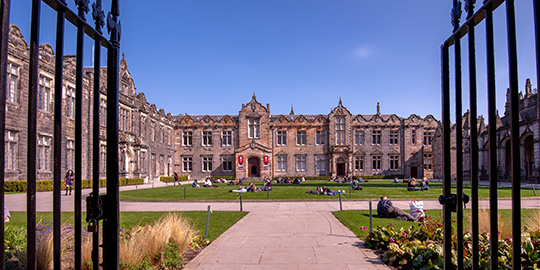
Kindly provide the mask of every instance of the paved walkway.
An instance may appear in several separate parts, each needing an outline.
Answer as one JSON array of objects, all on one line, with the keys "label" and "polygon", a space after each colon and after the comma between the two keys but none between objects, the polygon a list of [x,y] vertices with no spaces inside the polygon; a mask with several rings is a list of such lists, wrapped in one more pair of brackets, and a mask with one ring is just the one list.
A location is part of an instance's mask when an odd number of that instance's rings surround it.
[{"label": "paved walkway", "polygon": [[[341,209],[336,196],[336,200],[328,201],[270,202],[243,202],[243,210],[250,213],[214,241],[186,266],[186,269],[302,269],[316,270],[321,269],[388,269],[371,250],[365,248],[360,240],[330,213]],[[121,201],[120,211],[206,211],[209,204],[214,211],[240,211],[239,201],[229,202],[127,202]],[[26,194],[6,194],[6,203],[11,211],[26,211]],[[52,211],[52,192],[41,192],[36,195],[37,211]],[[369,209],[369,201],[348,200],[343,198],[342,210]],[[522,199],[522,208],[540,208],[540,197]],[[62,211],[73,211],[74,205],[73,196],[62,195]],[[424,209],[441,209],[441,205],[434,199],[424,199]],[[511,208],[511,200],[501,199],[497,202],[502,210]],[[393,200],[395,205],[406,210],[410,200]],[[140,188],[151,188],[152,184],[140,186],[121,187],[121,190]],[[91,190],[83,190],[83,212],[85,207],[84,199]],[[480,207],[488,208],[488,200],[481,200]],[[373,208],[375,212],[377,200],[373,200]],[[164,186],[160,183],[155,186]]]}]

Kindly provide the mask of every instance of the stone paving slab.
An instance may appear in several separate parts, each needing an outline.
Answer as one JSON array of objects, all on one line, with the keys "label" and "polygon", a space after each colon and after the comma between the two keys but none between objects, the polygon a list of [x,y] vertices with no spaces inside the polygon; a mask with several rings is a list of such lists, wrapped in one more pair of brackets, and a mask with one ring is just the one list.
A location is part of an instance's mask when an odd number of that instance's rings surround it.
[{"label": "stone paving slab", "polygon": [[[357,237],[328,211],[321,210],[307,202],[286,203],[274,202],[251,212],[212,243],[187,265],[185,269],[331,269],[388,269],[371,250],[365,248]],[[328,208],[326,204],[322,203],[323,208]]]}]

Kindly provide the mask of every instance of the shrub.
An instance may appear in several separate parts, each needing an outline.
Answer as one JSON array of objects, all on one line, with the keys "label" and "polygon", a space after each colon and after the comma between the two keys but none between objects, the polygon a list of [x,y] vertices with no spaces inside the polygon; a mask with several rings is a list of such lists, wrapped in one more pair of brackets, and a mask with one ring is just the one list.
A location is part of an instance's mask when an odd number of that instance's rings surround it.
[{"label": "shrub", "polygon": [[[26,192],[27,188],[27,180],[12,180],[10,181],[5,181],[5,192]],[[37,180],[36,183],[36,191],[40,192],[45,191],[53,191],[53,180]],[[119,178],[119,185],[122,186],[131,185],[144,184],[144,178]],[[83,189],[88,188],[92,188],[93,179],[86,179],[81,181],[81,185]],[[99,179],[99,187],[106,187],[106,179]],[[62,182],[61,189],[66,189]]]}]

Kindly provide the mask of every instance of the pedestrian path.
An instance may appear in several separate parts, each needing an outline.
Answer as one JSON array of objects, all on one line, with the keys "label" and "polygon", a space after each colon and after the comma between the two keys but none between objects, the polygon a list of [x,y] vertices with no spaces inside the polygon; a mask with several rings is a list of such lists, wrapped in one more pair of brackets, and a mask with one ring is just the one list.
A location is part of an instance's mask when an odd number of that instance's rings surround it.
[{"label": "pedestrian path", "polygon": [[336,209],[331,205],[326,203],[292,202],[275,202],[253,207],[247,206],[249,214],[214,241],[187,265],[185,269],[240,269],[244,270],[277,269],[317,270],[322,269],[388,269],[371,250],[365,248],[356,235],[343,225],[329,212]]}]

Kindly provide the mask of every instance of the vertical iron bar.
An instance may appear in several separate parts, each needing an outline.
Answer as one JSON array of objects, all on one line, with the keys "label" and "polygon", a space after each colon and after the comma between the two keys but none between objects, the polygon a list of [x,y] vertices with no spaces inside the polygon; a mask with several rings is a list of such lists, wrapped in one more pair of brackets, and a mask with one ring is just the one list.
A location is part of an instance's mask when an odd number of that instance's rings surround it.
[{"label": "vertical iron bar", "polygon": [[[100,165],[100,104],[100,79],[101,73],[100,74],[101,47],[101,39],[94,39],[94,61],[93,102],[93,139],[92,164],[93,172],[92,193],[94,197],[93,203],[93,209],[98,209]],[[99,270],[99,242],[99,219],[94,222],[98,229],[92,233],[92,264],[94,270]],[[95,27],[98,33],[102,33],[101,29],[104,24],[104,17],[101,5],[101,0],[97,0],[93,6],[93,16],[95,23]]]},{"label": "vertical iron bar", "polygon": [[[540,33],[539,35],[540,27],[540,21],[538,17],[540,14],[540,4],[538,0],[533,0],[534,20],[535,37],[536,59],[536,75],[537,89],[540,89]],[[537,104],[540,104],[540,94],[537,93]],[[537,119],[540,119],[540,111],[538,108],[537,111],[537,116],[536,114]],[[533,192],[534,190],[534,185],[533,187]],[[538,132],[540,133],[540,129]],[[536,165],[535,163],[535,167],[537,167]],[[536,197],[536,193],[535,191],[535,195]]]},{"label": "vertical iron bar", "polygon": [[495,69],[494,37],[493,28],[493,11],[490,3],[486,8],[486,37],[487,71],[488,105],[488,114],[489,158],[489,194],[490,198],[489,202],[490,208],[490,269],[494,270],[498,268],[497,264],[498,260],[498,231],[497,188],[498,173],[497,172],[497,140],[496,133],[497,129],[496,100]]},{"label": "vertical iron bar", "polygon": [[[479,224],[478,185],[478,174],[479,170],[478,166],[479,162],[478,131],[477,95],[476,64],[475,37],[475,27],[473,22],[470,22],[468,26],[468,43],[469,65],[469,87],[470,109],[470,150],[471,190],[471,211],[472,251],[472,270],[479,270]],[[472,16],[474,12],[474,6],[470,6],[468,17]]]},{"label": "vertical iron bar", "polygon": [[457,241],[456,245],[457,257],[457,269],[463,269],[463,206],[462,201],[463,195],[463,146],[462,99],[462,81],[461,58],[461,42],[460,38],[456,37],[454,46],[455,52],[455,96],[456,138],[456,177],[457,211],[456,235]]},{"label": "vertical iron bar", "polygon": [[[84,44],[84,26],[80,22],[77,26],[77,37],[76,60],[76,67],[75,120],[75,187],[74,191],[75,195],[74,202],[74,217],[75,221],[74,236],[75,247],[74,260],[75,261],[74,266],[76,270],[81,269],[82,243],[82,232],[81,209],[82,205],[81,201],[82,153],[82,111],[83,89],[83,66]],[[84,20],[87,7],[82,1],[76,1],[78,6],[78,16]]]},{"label": "vertical iron bar", "polygon": [[30,44],[29,82],[28,103],[28,129],[27,152],[27,269],[36,269],[36,180],[37,174],[36,161],[37,131],[37,108],[39,68],[39,39],[40,17],[41,0],[32,0],[32,6]]},{"label": "vertical iron bar", "polygon": [[520,193],[521,189],[520,172],[520,145],[519,122],[519,97],[518,74],[517,55],[516,28],[514,4],[514,0],[506,0],[508,44],[509,78],[511,110],[510,116],[511,120],[511,130],[512,184],[512,245],[513,243],[512,267],[514,270],[521,269],[521,202],[520,204],[521,197]]},{"label": "vertical iron bar", "polygon": [[64,39],[64,33],[65,23],[64,18],[66,5],[59,5],[57,13],[56,46],[55,71],[55,99],[54,104],[55,108],[54,113],[54,148],[53,191],[53,247],[54,269],[57,270],[61,269],[61,195],[62,173],[62,116],[63,71]]},{"label": "vertical iron bar", "polygon": [[[4,207],[5,203],[4,196],[5,195],[4,190],[5,156],[5,113],[7,86],[7,58],[8,50],[9,26],[10,4],[10,0],[2,0],[1,3],[2,7],[0,11],[0,20],[2,24],[0,30],[0,37],[2,41],[0,45],[0,138],[3,142],[0,142],[0,212],[4,217]],[[5,261],[5,246],[1,244],[0,257],[0,270],[5,270],[5,265],[3,262]],[[0,239],[3,243],[5,239],[4,229],[5,229],[3,221],[0,225]]]},{"label": "vertical iron bar", "polygon": [[[444,43],[441,48],[442,78],[442,118],[443,140],[443,196],[448,197],[451,195],[451,155],[450,148],[451,150],[450,137],[450,82],[449,59],[449,47]],[[444,231],[443,240],[443,252],[444,260],[443,265],[445,270],[453,269],[452,260],[452,251],[451,208],[449,204],[443,204],[443,227]]]},{"label": "vertical iron bar", "polygon": [[103,244],[104,248],[103,253],[104,261],[102,266],[106,269],[118,269],[119,265],[119,171],[118,148],[118,94],[119,84],[118,80],[119,72],[120,27],[118,19],[119,14],[118,5],[118,0],[112,0],[111,5],[111,10],[108,15],[107,24],[110,35],[110,41],[112,45],[108,49],[107,80],[107,189],[105,213],[103,239]]}]

